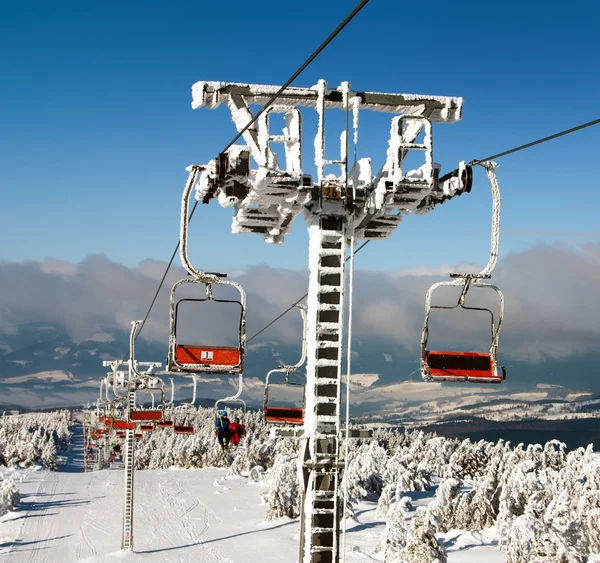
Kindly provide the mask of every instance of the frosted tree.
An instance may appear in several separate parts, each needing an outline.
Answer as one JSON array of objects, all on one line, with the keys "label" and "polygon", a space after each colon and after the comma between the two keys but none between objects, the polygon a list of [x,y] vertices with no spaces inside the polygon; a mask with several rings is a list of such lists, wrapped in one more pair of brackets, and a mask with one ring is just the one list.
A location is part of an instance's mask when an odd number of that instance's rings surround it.
[{"label": "frosted tree", "polygon": [[481,530],[493,526],[497,516],[497,512],[494,507],[493,502],[495,495],[496,487],[494,486],[491,477],[486,477],[476,480],[471,494],[467,497],[469,500],[469,505],[462,510],[457,506],[456,521],[459,528],[470,530]]},{"label": "frosted tree", "polygon": [[403,496],[400,500],[397,501],[398,505],[406,512],[408,512],[412,511],[414,507],[413,507],[411,498],[407,496]]},{"label": "frosted tree", "polygon": [[531,497],[535,492],[544,490],[544,484],[540,478],[540,464],[530,460],[525,460],[518,464],[507,479],[502,491],[500,498],[500,507],[498,517],[498,526],[500,537],[500,544],[505,546],[509,536],[513,521],[525,512],[525,508]]},{"label": "frosted tree", "polygon": [[530,514],[526,513],[515,520],[511,529],[510,537],[507,543],[507,563],[524,563],[528,562],[545,563],[583,563],[583,557],[576,552],[569,548],[562,537],[549,527],[541,520]]},{"label": "frosted tree", "polygon": [[455,478],[450,478],[442,482],[437,489],[434,501],[430,503],[427,509],[432,515],[430,521],[436,523],[437,527],[436,532],[446,532],[454,527],[455,515],[455,507],[462,482]]},{"label": "frosted tree", "polygon": [[558,471],[564,467],[566,463],[566,444],[557,440],[551,440],[544,445],[542,456],[542,463],[548,468],[553,469]]},{"label": "frosted tree", "polygon": [[348,495],[351,502],[355,502],[369,493],[381,493],[383,487],[382,468],[384,468],[387,462],[387,454],[384,448],[380,446],[377,442],[373,441],[374,442],[362,444],[356,451],[353,458],[350,459],[348,465],[344,478],[347,479],[348,487]]},{"label": "frosted tree", "polygon": [[426,491],[431,489],[432,481],[431,476],[423,470],[418,468],[417,464],[413,462],[406,468],[400,469],[396,483],[396,496],[401,497],[403,492],[414,491]]},{"label": "frosted tree", "polygon": [[403,508],[399,503],[392,503],[389,508],[386,523],[381,549],[383,552],[383,559],[384,563],[403,563],[407,539],[407,530]]},{"label": "frosted tree", "polygon": [[447,563],[447,556],[445,548],[438,542],[435,536],[435,532],[439,525],[432,512],[428,511],[423,507],[419,507],[412,520],[408,531],[403,563]]},{"label": "frosted tree", "polygon": [[30,413],[0,417],[0,450],[2,454],[0,462],[9,466],[22,465],[28,466],[36,464],[41,464],[54,470],[57,464],[56,452],[67,447],[71,439],[71,428],[73,424],[70,414],[67,410],[47,413]]},{"label": "frosted tree", "polygon": [[0,517],[11,511],[20,504],[20,493],[13,482],[12,478],[8,478],[3,481],[0,487]]},{"label": "frosted tree", "polygon": [[270,473],[270,486],[267,495],[267,502],[269,507],[266,516],[266,520],[274,520],[283,516],[287,516],[291,518],[295,518],[299,516],[300,512],[301,491],[298,477],[297,460],[297,456],[289,454],[286,450],[288,449],[286,441],[282,441],[279,450],[279,455],[276,456],[275,461]]},{"label": "frosted tree", "polygon": [[390,506],[395,502],[395,488],[390,484],[384,485],[384,487],[379,498],[377,512],[376,510],[376,515],[381,518],[385,518],[388,514]]}]

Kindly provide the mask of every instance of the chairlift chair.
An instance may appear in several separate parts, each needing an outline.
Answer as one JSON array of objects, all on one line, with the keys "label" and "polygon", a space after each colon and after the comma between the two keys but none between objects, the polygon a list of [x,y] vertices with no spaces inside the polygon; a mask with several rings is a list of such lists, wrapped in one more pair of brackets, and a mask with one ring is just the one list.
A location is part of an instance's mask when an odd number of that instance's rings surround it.
[{"label": "chairlift chair", "polygon": [[190,435],[195,434],[195,430],[194,426],[190,425],[180,425],[174,424],[173,426],[173,430],[175,434],[185,434]]},{"label": "chairlift chair", "polygon": [[[190,174],[183,193],[181,209],[180,249],[181,261],[191,278],[183,279],[175,283],[170,294],[170,333],[167,365],[170,372],[183,373],[239,374],[243,371],[246,337],[246,295],[241,285],[235,282],[225,280],[226,274],[209,273],[198,270],[191,264],[188,255],[189,197],[200,172],[203,168],[198,165],[189,168]],[[180,343],[177,338],[178,316],[180,305],[207,302],[208,300],[217,303],[232,303],[240,306],[240,316],[237,346],[210,346],[197,343]],[[212,284],[228,285],[240,293],[239,300],[213,298]],[[206,296],[202,298],[176,298],[177,289],[187,284],[205,288]]]},{"label": "chairlift chair", "polygon": [[[301,407],[294,407],[274,406],[269,404],[269,387],[276,385],[295,386],[304,388],[306,384],[300,383],[296,383],[289,381],[289,377],[292,372],[285,370],[287,369],[277,368],[267,373],[263,405],[264,418],[267,423],[274,424],[279,424],[300,425],[304,423],[304,405]],[[285,373],[284,381],[280,383],[273,383],[270,378],[277,373]]]},{"label": "chairlift chair", "polygon": [[[486,170],[491,187],[493,204],[491,247],[489,261],[485,268],[478,274],[461,273],[451,274],[452,281],[439,282],[431,286],[426,294],[425,317],[421,340],[421,358],[420,363],[422,378],[426,381],[444,381],[490,383],[501,383],[506,377],[505,367],[497,365],[498,341],[504,313],[504,296],[498,287],[482,280],[489,279],[498,259],[500,223],[500,194],[495,171],[496,163],[486,162],[481,164]],[[491,344],[489,353],[465,351],[428,350],[429,320],[431,309],[442,309],[451,310],[459,307],[468,310],[489,312],[491,323]],[[497,293],[499,301],[499,311],[496,320],[492,311],[483,307],[473,307],[465,305],[467,294],[471,288],[489,288]],[[432,295],[436,289],[445,286],[461,287],[461,292],[456,304],[449,306],[431,304]]]},{"label": "chairlift chair", "polygon": [[[266,422],[271,424],[280,425],[302,425],[304,422],[304,403],[302,407],[292,407],[274,406],[269,403],[269,387],[274,385],[297,386],[305,389],[305,384],[292,382],[289,380],[290,375],[298,371],[302,366],[306,358],[306,307],[302,305],[296,305],[302,315],[303,326],[302,349],[300,361],[294,365],[284,365],[272,370],[268,372],[266,378],[263,405],[263,415]],[[284,374],[284,381],[279,383],[274,383],[271,381],[272,375],[281,373]],[[305,397],[305,393],[303,393],[303,398]]]},{"label": "chairlift chair", "polygon": [[195,414],[196,410],[195,403],[197,399],[197,377],[193,372],[192,374],[184,375],[184,377],[191,377],[193,381],[193,393],[191,401],[188,403],[183,403],[173,409],[173,420],[169,421],[174,433],[177,434],[186,434],[190,435],[195,433],[195,429],[193,425],[181,424],[177,424],[177,412],[193,411]]},{"label": "chairlift chair", "polygon": [[[427,293],[425,321],[421,343],[421,370],[423,379],[427,381],[444,381],[494,383],[501,383],[506,377],[505,367],[497,365],[498,338],[503,317],[504,305],[504,299],[500,290],[492,284],[482,283],[477,279],[473,281],[458,280],[447,282],[440,282],[432,286]],[[428,322],[431,309],[445,309],[450,310],[459,307],[468,310],[485,311],[489,313],[491,322],[491,344],[490,353],[436,350],[428,350]],[[465,306],[465,300],[467,287],[488,288],[495,290],[499,298],[499,314],[495,322],[493,312],[487,308]],[[442,286],[462,286],[463,290],[457,303],[451,306],[431,305],[431,296],[435,290]]]},{"label": "chairlift chair", "polygon": [[[177,424],[174,420],[172,426],[174,434],[186,434],[190,435],[195,433],[195,428],[193,425],[183,424]],[[188,408],[186,403],[186,405],[180,407],[176,407],[176,410],[185,410]]]},{"label": "chairlift chair", "polygon": [[123,430],[134,429],[135,427],[135,423],[124,420],[116,420],[116,418],[113,422],[113,428],[117,430]]}]

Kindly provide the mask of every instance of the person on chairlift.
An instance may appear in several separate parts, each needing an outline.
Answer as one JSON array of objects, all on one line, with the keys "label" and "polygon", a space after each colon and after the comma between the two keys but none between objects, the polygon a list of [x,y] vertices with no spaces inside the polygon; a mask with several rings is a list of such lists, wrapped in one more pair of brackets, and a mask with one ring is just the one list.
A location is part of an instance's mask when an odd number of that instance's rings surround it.
[{"label": "person on chairlift", "polygon": [[216,431],[217,437],[222,449],[226,449],[228,447],[230,438],[230,421],[227,415],[227,410],[223,410],[218,413],[215,421]]},{"label": "person on chairlift", "polygon": [[241,424],[239,417],[235,417],[234,422],[230,423],[229,427],[230,433],[230,443],[236,446],[238,446],[240,442],[241,437],[245,434],[245,425]]}]

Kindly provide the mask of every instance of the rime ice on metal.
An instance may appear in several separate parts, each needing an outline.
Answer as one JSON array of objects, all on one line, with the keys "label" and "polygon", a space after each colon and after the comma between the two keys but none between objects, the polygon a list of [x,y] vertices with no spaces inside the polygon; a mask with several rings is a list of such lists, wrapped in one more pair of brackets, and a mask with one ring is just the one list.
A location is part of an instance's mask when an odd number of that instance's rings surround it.
[{"label": "rime ice on metal", "polygon": [[[337,562],[340,558],[340,514],[339,489],[344,462],[340,447],[341,369],[343,341],[346,247],[351,238],[371,240],[388,237],[400,223],[404,214],[427,214],[439,203],[470,190],[469,175],[453,172],[440,180],[440,166],[433,161],[432,123],[453,123],[461,118],[463,98],[437,96],[353,91],[347,82],[332,90],[323,80],[311,88],[286,88],[277,99],[242,135],[245,145],[234,145],[206,166],[196,185],[196,198],[206,204],[215,198],[221,205],[234,208],[233,233],[257,233],[269,243],[282,244],[296,216],[304,215],[309,231],[309,280],[306,335],[307,348],[304,426],[287,434],[302,438],[299,472],[304,492],[304,505],[301,511],[301,530],[299,559],[302,563]],[[265,105],[280,88],[276,86],[202,81],[192,87],[192,108],[216,109],[222,102],[229,108],[237,130],[241,133],[252,119],[251,105]],[[368,110],[392,114],[386,159],[380,170],[373,172],[371,158],[361,158],[349,169],[349,154],[355,154],[359,135],[359,114]],[[302,161],[302,114],[298,108],[315,108],[318,120],[317,131],[314,139],[316,178],[304,172]],[[339,151],[326,143],[327,117],[330,110],[346,111],[346,128],[339,137]],[[285,122],[282,131],[272,131],[270,117],[274,113],[284,114]],[[406,155],[419,156],[419,167],[406,169]],[[275,145],[283,145],[283,162],[278,161]],[[327,166],[339,169],[339,174],[324,173]]]}]

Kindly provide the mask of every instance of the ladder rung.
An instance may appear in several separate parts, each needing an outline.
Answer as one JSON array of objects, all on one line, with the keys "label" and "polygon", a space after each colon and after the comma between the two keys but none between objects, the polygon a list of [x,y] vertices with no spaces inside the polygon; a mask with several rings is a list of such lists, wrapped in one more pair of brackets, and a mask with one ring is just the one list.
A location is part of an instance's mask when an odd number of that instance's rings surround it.
[{"label": "ladder rung", "polygon": [[335,385],[339,382],[337,378],[331,378],[317,377],[316,380],[316,384],[317,386],[322,385]]},{"label": "ladder rung", "polygon": [[341,290],[341,284],[339,285],[321,285],[320,283],[318,290],[319,293],[329,293],[340,292]]},{"label": "ladder rung", "polygon": [[[341,242],[343,238],[342,234],[338,231],[332,230],[321,230],[321,237],[324,238],[335,238],[339,240]],[[341,248],[336,252],[342,252]]]},{"label": "ladder rung", "polygon": [[319,322],[318,325],[317,329],[318,331],[323,330],[339,330],[340,326],[340,322]]},{"label": "ladder rung", "polygon": [[335,366],[337,367],[341,365],[341,360],[337,359],[336,360],[332,359],[317,359],[315,364],[319,367]]},{"label": "ladder rung", "polygon": [[338,420],[338,416],[322,415],[317,415],[317,423],[322,422],[335,422]]},{"label": "ladder rung", "polygon": [[319,269],[319,273],[322,274],[342,273],[343,269],[342,267],[326,266],[321,266]]},{"label": "ladder rung", "polygon": [[339,304],[319,303],[318,306],[318,310],[321,311],[337,311],[341,310],[341,306]]},{"label": "ladder rung", "polygon": [[318,342],[318,348],[324,349],[325,348],[338,348],[341,344],[337,341],[329,341],[321,340],[319,341]]},{"label": "ladder rung", "polygon": [[322,257],[328,256],[339,255],[341,256],[343,252],[343,249],[331,249],[321,248],[319,251],[319,256]]}]

